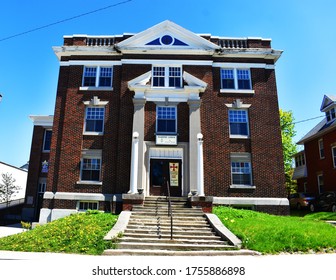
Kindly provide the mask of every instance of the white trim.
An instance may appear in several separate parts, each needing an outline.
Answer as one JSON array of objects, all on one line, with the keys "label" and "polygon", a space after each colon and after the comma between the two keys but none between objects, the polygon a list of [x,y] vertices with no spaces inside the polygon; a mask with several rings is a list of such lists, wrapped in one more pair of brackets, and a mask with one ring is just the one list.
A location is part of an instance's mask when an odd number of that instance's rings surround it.
[{"label": "white trim", "polygon": [[271,69],[275,69],[275,65],[262,63],[240,63],[222,62],[215,62],[211,65],[214,67],[227,68],[260,68]]},{"label": "white trim", "polygon": [[84,91],[113,91],[113,87],[79,87],[79,90]]},{"label": "white trim", "polygon": [[213,67],[228,68],[232,67],[233,68],[256,68],[275,69],[275,65],[271,64],[259,63],[241,63],[219,62],[214,62],[211,60],[171,60],[149,59],[120,59],[122,60],[108,61],[91,60],[85,61],[81,60],[77,60],[61,61],[59,66],[120,66],[124,64],[151,64],[170,65],[174,64],[183,65],[211,66]]},{"label": "white trim", "polygon": [[63,192],[56,192],[53,196],[52,198],[48,197],[46,197],[46,193],[45,192],[44,198],[55,199],[72,200],[99,201],[111,201],[113,197],[113,194],[92,193],[81,193]]},{"label": "white trim", "polygon": [[76,184],[81,185],[94,185],[101,186],[102,184],[102,182],[100,181],[85,181],[79,180],[81,181],[77,181]]},{"label": "white trim", "polygon": [[71,60],[67,61],[62,61],[60,62],[60,66],[82,66],[80,65],[87,66],[121,66],[122,64],[120,60],[113,61],[109,60],[108,61],[94,60],[85,61],[81,60]]},{"label": "white trim", "polygon": [[289,202],[287,198],[264,198],[256,197],[258,198],[238,197],[214,197],[213,200],[213,204],[222,205],[257,205],[262,206],[260,205],[280,206],[289,206]]},{"label": "white trim", "polygon": [[220,89],[220,93],[226,93],[241,94],[255,94],[255,90],[246,90],[230,89]]},{"label": "white trim", "polygon": [[256,186],[248,185],[230,185],[230,189],[256,189]]},{"label": "white trim", "polygon": [[333,167],[336,168],[336,146],[333,146],[331,147],[332,151],[332,155]]},{"label": "white trim", "polygon": [[53,117],[55,116],[51,115],[43,116],[44,115],[37,116],[39,115],[30,115],[29,118],[34,122],[32,123],[36,126],[42,126],[46,128],[48,127],[49,128],[53,126]]},{"label": "white trim", "polygon": [[165,66],[184,65],[188,65],[207,66],[211,66],[213,65],[213,61],[209,60],[169,60],[149,59],[122,59],[121,62],[123,64],[152,64],[156,66],[157,65]]}]

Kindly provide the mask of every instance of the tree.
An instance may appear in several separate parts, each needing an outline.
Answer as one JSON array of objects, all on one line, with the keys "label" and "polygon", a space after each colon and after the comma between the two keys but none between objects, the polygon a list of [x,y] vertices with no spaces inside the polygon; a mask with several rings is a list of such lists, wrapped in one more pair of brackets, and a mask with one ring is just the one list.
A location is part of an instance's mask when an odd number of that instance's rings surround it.
[{"label": "tree", "polygon": [[2,173],[2,182],[0,182],[0,202],[2,202],[6,201],[8,207],[10,201],[13,194],[15,194],[20,188],[21,187],[14,184],[16,180],[13,178],[11,174],[7,173]]},{"label": "tree", "polygon": [[283,153],[284,161],[284,165],[286,181],[286,187],[289,194],[295,190],[296,190],[296,181],[292,180],[293,170],[293,157],[297,152],[297,145],[293,142],[293,138],[296,134],[293,115],[292,111],[285,111],[280,108],[280,121],[282,141]]}]

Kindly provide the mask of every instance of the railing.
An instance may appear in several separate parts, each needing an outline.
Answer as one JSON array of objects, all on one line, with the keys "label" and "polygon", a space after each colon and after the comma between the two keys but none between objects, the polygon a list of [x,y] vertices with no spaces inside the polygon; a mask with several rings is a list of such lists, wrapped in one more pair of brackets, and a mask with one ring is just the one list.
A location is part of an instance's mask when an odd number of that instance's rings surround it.
[{"label": "railing", "polygon": [[219,43],[222,48],[230,48],[237,49],[248,48],[247,40],[245,39],[231,39],[227,38],[229,39],[221,39],[220,38]]},{"label": "railing", "polygon": [[168,217],[170,217],[170,239],[173,240],[173,217],[171,201],[170,190],[169,181],[167,179],[167,192],[168,208]]},{"label": "railing", "polygon": [[88,37],[86,40],[86,45],[89,46],[111,46],[115,44],[115,37]]}]

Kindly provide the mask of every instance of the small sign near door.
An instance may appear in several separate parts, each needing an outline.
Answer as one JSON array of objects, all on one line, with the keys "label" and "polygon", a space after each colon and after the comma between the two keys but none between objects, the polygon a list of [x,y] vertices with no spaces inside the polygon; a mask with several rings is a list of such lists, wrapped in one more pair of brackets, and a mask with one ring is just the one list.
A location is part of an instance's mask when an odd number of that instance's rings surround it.
[{"label": "small sign near door", "polygon": [[175,187],[179,186],[179,163],[177,162],[169,162],[170,178],[170,186]]},{"label": "small sign near door", "polygon": [[177,136],[175,135],[156,135],[156,145],[177,145]]}]

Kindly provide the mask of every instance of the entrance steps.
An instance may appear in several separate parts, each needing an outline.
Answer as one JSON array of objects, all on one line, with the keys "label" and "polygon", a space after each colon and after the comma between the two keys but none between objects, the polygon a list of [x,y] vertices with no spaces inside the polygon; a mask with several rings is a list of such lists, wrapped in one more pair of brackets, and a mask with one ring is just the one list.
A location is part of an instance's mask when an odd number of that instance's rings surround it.
[{"label": "entrance steps", "polygon": [[128,214],[129,219],[126,228],[124,228],[117,241],[117,249],[113,249],[105,250],[104,255],[229,255],[233,252],[239,251],[239,245],[235,244],[223,235],[219,236],[216,232],[206,216],[200,208],[190,208],[187,198],[171,198],[172,202],[173,224],[173,239],[171,239],[171,219],[168,215],[168,203],[166,197],[146,197],[143,205],[134,205],[132,211]]}]

